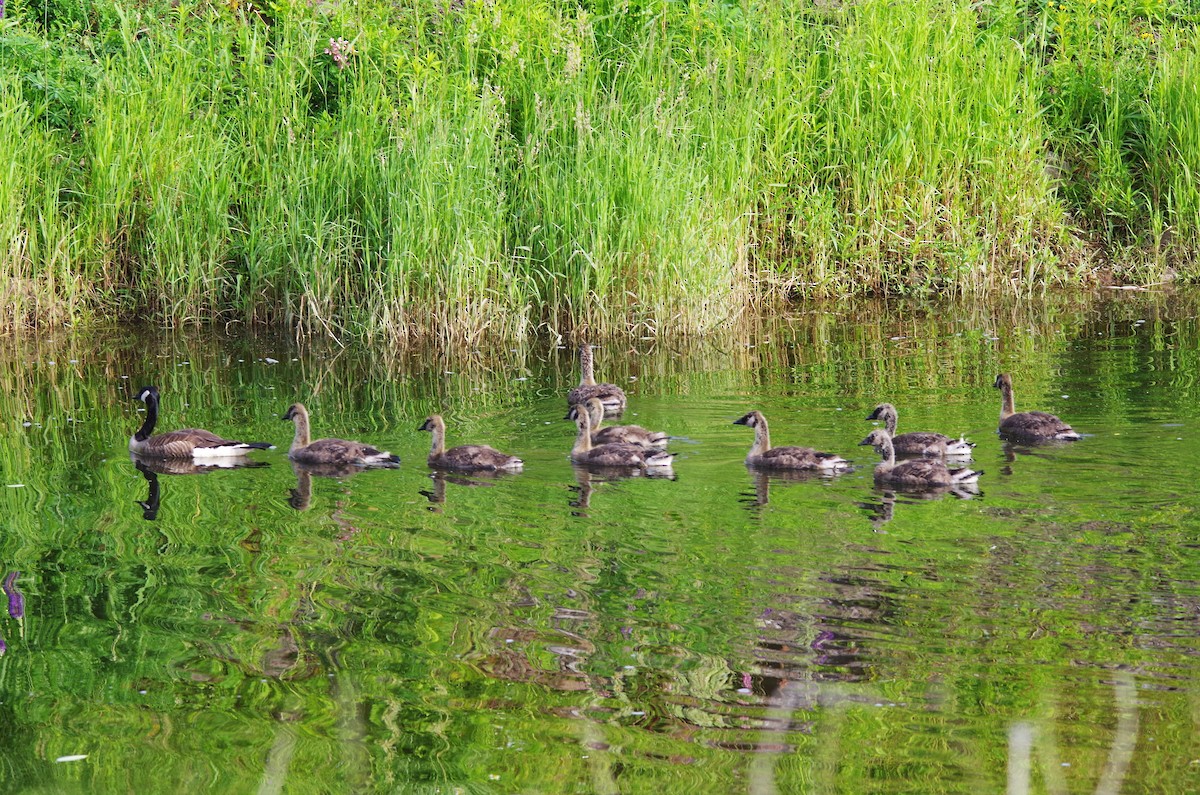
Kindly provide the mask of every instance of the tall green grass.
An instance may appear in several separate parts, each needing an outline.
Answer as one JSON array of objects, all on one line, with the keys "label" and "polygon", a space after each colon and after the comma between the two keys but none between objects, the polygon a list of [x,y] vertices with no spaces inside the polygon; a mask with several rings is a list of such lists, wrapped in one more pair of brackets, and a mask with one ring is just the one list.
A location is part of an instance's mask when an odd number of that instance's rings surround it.
[{"label": "tall green grass", "polygon": [[169,323],[278,323],[325,336],[474,342],[518,338],[538,328],[564,335],[703,333],[783,297],[876,293],[1017,292],[1086,279],[1105,255],[1132,261],[1118,276],[1156,281],[1169,267],[1190,279],[1200,196],[1194,177],[1195,33],[1182,5],[1140,2],[996,3],[983,8],[948,0],[827,6],[808,3],[514,0],[255,7],[76,4],[11,2],[14,22],[0,32],[0,169],[0,251],[5,329],[121,313]]},{"label": "tall green grass", "polygon": [[[1019,48],[1008,38],[982,34],[971,6],[932,2],[896,4],[869,2],[854,5],[836,27],[826,26],[776,53],[771,72],[777,76],[763,130],[767,143],[767,191],[761,216],[771,273],[803,293],[964,291],[1005,288],[1014,280],[1025,287],[1065,278],[1076,249],[1066,233],[1063,208],[1042,168],[1047,132],[1040,118],[1036,89]],[[771,32],[773,41],[788,41],[787,31],[805,27],[802,19]]]}]

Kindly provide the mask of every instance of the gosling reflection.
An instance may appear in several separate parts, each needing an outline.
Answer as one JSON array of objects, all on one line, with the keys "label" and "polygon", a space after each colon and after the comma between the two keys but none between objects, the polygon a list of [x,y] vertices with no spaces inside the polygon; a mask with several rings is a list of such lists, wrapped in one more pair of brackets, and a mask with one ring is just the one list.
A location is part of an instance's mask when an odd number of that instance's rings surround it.
[{"label": "gosling reflection", "polygon": [[775,470],[769,471],[748,467],[754,492],[744,491],[739,499],[746,506],[748,510],[757,515],[769,502],[772,481],[781,486],[817,480],[822,481],[827,481],[831,480],[830,474],[815,470]]},{"label": "gosling reflection", "polygon": [[604,484],[610,484],[633,478],[644,478],[675,481],[678,477],[670,467],[643,468],[636,466],[619,467],[573,464],[576,486],[570,489],[576,494],[567,504],[576,510],[571,513],[576,516],[588,516],[585,512],[590,506],[593,493]]},{"label": "gosling reflection", "polygon": [[328,463],[308,464],[292,461],[292,468],[297,480],[295,488],[291,489],[289,493],[288,504],[297,511],[305,511],[310,508],[312,497],[312,477],[318,477],[340,479],[348,478],[363,471],[363,467],[354,464],[340,463]]},{"label": "gosling reflection", "polygon": [[910,487],[900,490],[893,488],[875,488],[878,499],[858,502],[858,507],[864,509],[873,527],[878,531],[887,523],[893,519],[896,504],[906,502],[912,504],[922,501],[940,500],[948,496],[965,500],[972,499],[981,495],[977,482],[942,486],[927,486],[919,488]]},{"label": "gosling reflection", "polygon": [[430,504],[429,510],[436,513],[441,513],[441,507],[446,501],[446,486],[447,482],[464,487],[492,487],[496,485],[496,481],[509,477],[512,473],[501,471],[479,471],[473,472],[469,475],[452,473],[441,470],[435,470],[430,473],[432,484],[432,489],[423,489],[418,492],[427,498]]},{"label": "gosling reflection", "polygon": [[268,462],[242,458],[215,459],[202,464],[188,459],[146,458],[130,452],[130,458],[137,470],[142,474],[148,485],[147,499],[135,502],[143,510],[143,518],[148,521],[156,521],[161,501],[161,489],[158,474],[175,475],[190,475],[205,474],[213,470],[264,467],[269,466]]},{"label": "gosling reflection", "polygon": [[1016,442],[1005,440],[1002,444],[1002,455],[1006,465],[1001,470],[1002,474],[1011,475],[1013,471],[1010,465],[1017,461],[1018,457],[1025,456],[1049,460],[1054,460],[1056,450],[1063,448],[1071,447],[1072,443],[1068,441],[1048,441],[1035,444],[1031,443]]}]

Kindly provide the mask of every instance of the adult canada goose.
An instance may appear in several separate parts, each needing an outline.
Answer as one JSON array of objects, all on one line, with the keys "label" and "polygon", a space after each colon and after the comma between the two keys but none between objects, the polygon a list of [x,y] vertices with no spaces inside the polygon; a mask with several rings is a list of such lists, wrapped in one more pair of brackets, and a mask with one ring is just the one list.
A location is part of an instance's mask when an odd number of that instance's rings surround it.
[{"label": "adult canada goose", "polygon": [[895,454],[899,456],[956,457],[969,457],[975,444],[962,438],[956,440],[943,434],[931,432],[911,432],[895,435],[899,415],[891,403],[883,403],[878,405],[866,419],[883,421],[891,438]]},{"label": "adult canada goose", "polygon": [[993,386],[1001,391],[1002,402],[998,432],[1005,438],[1017,441],[1074,441],[1082,439],[1081,435],[1055,415],[1039,411],[1025,412],[1015,412],[1011,375],[1004,373],[997,376]]},{"label": "adult canada goose", "polygon": [[310,442],[309,416],[304,404],[294,403],[280,419],[293,421],[295,426],[295,436],[289,451],[289,458],[293,461],[309,465],[392,466],[399,465],[399,457],[361,442],[332,438],[325,438]]},{"label": "adult canada goose", "polygon": [[592,433],[591,441],[595,445],[614,443],[634,444],[645,449],[664,449],[667,445],[669,436],[664,432],[653,432],[636,425],[626,425],[601,427],[605,408],[599,398],[591,397],[584,404],[572,406],[564,419],[575,420],[578,412],[586,410],[588,414]]},{"label": "adult canada goose", "polygon": [[600,399],[606,413],[611,415],[620,414],[626,406],[626,395],[620,387],[610,383],[596,383],[594,375],[593,347],[585,343],[579,347],[581,374],[580,385],[572,389],[568,394],[567,401],[569,406],[581,404],[593,397]]},{"label": "adult canada goose", "polygon": [[941,487],[951,487],[975,482],[983,472],[964,467],[949,470],[941,460],[924,458],[907,460],[897,463],[890,434],[884,429],[875,429],[859,445],[871,445],[883,460],[873,469],[876,482],[899,486],[934,488]]},{"label": "adult canada goose", "polygon": [[159,396],[157,388],[153,386],[146,386],[141,388],[134,398],[146,404],[146,417],[142,427],[130,438],[129,447],[130,452],[146,458],[184,459],[203,460],[244,456],[250,449],[273,449],[273,444],[257,442],[247,442],[225,439],[203,429],[190,428],[152,435],[158,418]]},{"label": "adult canada goose", "polygon": [[591,435],[591,424],[587,410],[576,412],[575,420],[578,430],[578,435],[570,456],[574,463],[608,467],[654,468],[671,466],[674,455],[664,452],[647,450],[632,444],[612,443],[593,445]]},{"label": "adult canada goose", "polygon": [[445,445],[445,423],[441,416],[436,414],[427,418],[418,430],[431,432],[432,436],[431,450],[427,460],[429,466],[439,469],[466,471],[520,471],[524,462],[518,457],[505,454],[487,445],[462,445],[446,450]]},{"label": "adult canada goose", "polygon": [[798,446],[771,447],[768,425],[764,415],[756,410],[748,413],[732,423],[754,428],[755,432],[754,441],[745,461],[746,465],[753,468],[769,470],[819,470],[827,472],[833,472],[850,468],[850,463],[845,459],[835,454]]}]

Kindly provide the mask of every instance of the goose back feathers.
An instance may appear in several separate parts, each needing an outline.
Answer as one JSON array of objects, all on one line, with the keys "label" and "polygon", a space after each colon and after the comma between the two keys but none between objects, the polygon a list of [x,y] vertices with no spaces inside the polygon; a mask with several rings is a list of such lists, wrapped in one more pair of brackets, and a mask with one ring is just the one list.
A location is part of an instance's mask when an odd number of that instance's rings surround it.
[{"label": "goose back feathers", "polygon": [[129,447],[130,452],[146,458],[204,460],[243,456],[251,449],[274,449],[272,444],[260,442],[248,442],[226,439],[204,429],[190,428],[152,435],[158,418],[159,394],[156,386],[146,386],[141,388],[134,398],[146,404],[146,417],[141,428],[130,438]]},{"label": "goose back feathers", "polygon": [[993,386],[1000,390],[1002,401],[998,431],[1000,435],[1010,440],[1031,442],[1042,441],[1076,441],[1082,439],[1082,435],[1055,415],[1041,411],[1015,412],[1011,375],[1005,373],[997,376]]},{"label": "goose back feathers", "polygon": [[819,470],[831,472],[849,468],[851,463],[838,455],[809,448],[797,446],[771,447],[768,425],[764,415],[756,410],[748,413],[732,423],[754,428],[755,432],[754,441],[745,461],[749,467],[772,470]]},{"label": "goose back feathers", "polygon": [[523,467],[523,461],[518,457],[506,454],[487,445],[462,445],[446,450],[445,445],[445,424],[441,415],[431,415],[417,430],[431,432],[432,436],[431,450],[427,460],[428,465],[435,468],[462,471],[517,471]]},{"label": "goose back feathers", "polygon": [[874,468],[874,477],[877,482],[899,486],[933,488],[963,485],[975,482],[984,473],[966,467],[950,469],[940,460],[927,458],[914,458],[897,463],[890,434],[884,429],[875,429],[859,444],[863,446],[872,446],[883,460]]},{"label": "goose back feathers", "polygon": [[294,421],[295,435],[288,455],[292,461],[312,465],[381,466],[394,466],[400,463],[399,457],[361,442],[334,438],[327,438],[310,441],[309,415],[303,404],[297,403],[290,406],[281,419]]},{"label": "goose back feathers", "polygon": [[616,443],[633,444],[644,449],[665,449],[669,436],[664,432],[653,432],[637,425],[624,425],[601,427],[605,409],[599,398],[591,397],[584,404],[572,406],[564,419],[575,420],[578,412],[584,411],[588,413],[592,431],[592,444],[597,445]]}]

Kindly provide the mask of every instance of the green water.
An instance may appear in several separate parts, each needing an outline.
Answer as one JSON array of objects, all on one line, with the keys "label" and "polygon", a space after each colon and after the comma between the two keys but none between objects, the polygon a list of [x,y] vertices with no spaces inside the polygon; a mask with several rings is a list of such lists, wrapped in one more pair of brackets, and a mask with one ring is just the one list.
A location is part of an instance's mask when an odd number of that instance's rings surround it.
[{"label": "green water", "polygon": [[[0,792],[301,793],[424,792],[1072,793],[1200,790],[1200,520],[1200,320],[1200,295],[1118,294],[1008,306],[823,308],[687,346],[645,341],[599,348],[597,374],[629,389],[627,420],[672,433],[675,478],[605,479],[572,469],[563,395],[576,379],[572,351],[553,346],[411,355],[262,336],[167,333],[151,329],[55,334],[0,343],[0,539],[9,611],[0,611]],[[900,430],[934,430],[973,437],[981,492],[970,499],[885,493],[872,486],[866,415],[882,399],[900,407]],[[162,430],[192,425],[280,446],[252,457],[266,466],[189,475],[142,473],[125,448],[142,415],[132,393],[147,382],[163,392]],[[315,434],[363,439],[403,456],[402,468],[299,481],[285,457],[292,426],[278,418],[297,399],[311,409]],[[834,479],[755,479],[742,465],[753,431],[730,423],[752,407],[768,415],[775,444],[809,444],[852,457],[862,468]],[[487,442],[526,460],[524,474],[497,478],[429,477],[424,416],[445,414],[450,443]],[[1013,373],[1018,408],[1056,411],[1088,436],[1081,443],[1049,448],[1006,448],[994,435],[1000,398],[990,384],[999,370]]]}]

